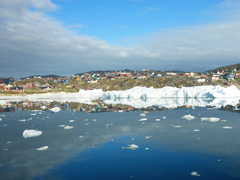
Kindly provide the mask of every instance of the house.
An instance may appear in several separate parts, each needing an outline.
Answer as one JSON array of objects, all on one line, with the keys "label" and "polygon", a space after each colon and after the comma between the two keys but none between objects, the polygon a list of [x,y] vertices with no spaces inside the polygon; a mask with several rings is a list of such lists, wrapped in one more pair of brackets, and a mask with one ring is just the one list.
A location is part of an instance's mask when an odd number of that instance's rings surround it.
[{"label": "house", "polygon": [[190,72],[183,74],[188,77],[193,77],[197,74],[193,72]]},{"label": "house", "polygon": [[220,77],[222,77],[218,74],[213,74],[211,78],[212,81],[216,81],[220,80]]},{"label": "house", "polygon": [[235,78],[235,74],[233,73],[229,73],[227,74],[226,74],[222,77],[225,79],[229,81],[236,79]]},{"label": "house", "polygon": [[206,79],[202,78],[201,79],[197,79],[197,82],[202,83],[206,82]]},{"label": "house", "polygon": [[176,76],[178,74],[174,72],[167,72],[166,75],[171,76]]},{"label": "house", "polygon": [[240,72],[238,72],[235,74],[235,78],[240,78]]}]

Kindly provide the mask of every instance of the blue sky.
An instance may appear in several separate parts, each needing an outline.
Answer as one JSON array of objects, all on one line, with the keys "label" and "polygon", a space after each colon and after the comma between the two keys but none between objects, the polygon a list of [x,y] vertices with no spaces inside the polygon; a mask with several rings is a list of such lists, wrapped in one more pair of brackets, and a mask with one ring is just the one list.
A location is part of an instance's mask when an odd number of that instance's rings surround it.
[{"label": "blue sky", "polygon": [[196,1],[190,0],[171,0],[167,1],[155,0],[123,0],[119,1],[107,0],[90,0],[86,1],[80,0],[0,0],[0,76],[25,76],[35,74],[63,74],[67,75],[94,70],[135,69],[175,70],[190,71],[203,71],[229,64],[240,63],[240,50],[239,46],[240,38],[240,0],[200,0]]},{"label": "blue sky", "polygon": [[187,0],[171,0],[167,1],[163,0],[123,0],[119,1],[105,0],[93,0],[89,1],[77,0],[55,0],[54,2],[59,5],[59,10],[51,13],[54,18],[61,20],[66,25],[72,27],[75,31],[106,40],[111,43],[116,44],[127,38],[155,32],[167,28],[172,28],[190,25],[200,24],[212,22],[216,17],[212,16],[209,11],[217,6],[217,4],[221,2],[221,0],[201,0],[197,1]]}]

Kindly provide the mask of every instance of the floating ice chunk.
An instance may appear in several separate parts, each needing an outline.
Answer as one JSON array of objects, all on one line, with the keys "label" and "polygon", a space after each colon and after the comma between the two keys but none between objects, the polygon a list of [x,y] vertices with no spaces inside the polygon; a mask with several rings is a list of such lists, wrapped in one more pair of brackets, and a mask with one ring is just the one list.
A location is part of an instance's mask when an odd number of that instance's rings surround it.
[{"label": "floating ice chunk", "polygon": [[57,107],[53,107],[55,108],[51,108],[50,111],[54,112],[58,112],[61,111],[61,108]]},{"label": "floating ice chunk", "polygon": [[141,113],[140,116],[145,117],[147,115],[145,113]]},{"label": "floating ice chunk", "polygon": [[200,174],[198,172],[194,171],[189,174],[192,176],[200,176]]},{"label": "floating ice chunk", "polygon": [[162,120],[159,118],[158,118],[154,120],[157,121],[157,122]]},{"label": "floating ice chunk", "polygon": [[172,125],[172,127],[177,128],[182,128],[182,126],[180,125]]},{"label": "floating ice chunk", "polygon": [[145,148],[146,152],[147,151],[151,149],[148,147]]},{"label": "floating ice chunk", "polygon": [[192,130],[195,132],[199,132],[201,130],[197,129]]},{"label": "floating ice chunk", "polygon": [[232,127],[230,126],[224,126],[223,129],[232,129]]},{"label": "floating ice chunk", "polygon": [[2,118],[0,118],[0,121],[2,121]]},{"label": "floating ice chunk", "polygon": [[79,138],[83,138],[85,136],[80,135]]},{"label": "floating ice chunk", "polygon": [[145,118],[141,118],[141,119],[138,120],[140,121],[147,121],[149,119]]},{"label": "floating ice chunk", "polygon": [[145,136],[146,141],[147,139],[151,139],[153,137],[151,136]]},{"label": "floating ice chunk", "polygon": [[215,122],[219,122],[220,120],[220,118],[214,117],[203,117],[202,116],[201,121]]},{"label": "floating ice chunk", "polygon": [[69,130],[69,129],[73,129],[75,127],[66,125],[65,127],[64,125],[64,129]]},{"label": "floating ice chunk", "polygon": [[168,117],[164,116],[163,115],[162,119],[166,119]]},{"label": "floating ice chunk", "polygon": [[35,149],[38,151],[44,151],[48,149],[48,146],[43,146]]},{"label": "floating ice chunk", "polygon": [[71,123],[75,122],[75,120],[69,120],[70,124]]},{"label": "floating ice chunk", "polygon": [[195,119],[195,116],[191,115],[192,114],[188,114],[183,116],[182,115],[182,119],[188,120],[192,120]]},{"label": "floating ice chunk", "polygon": [[65,127],[65,125],[57,125],[60,127]]},{"label": "floating ice chunk", "polygon": [[42,131],[30,129],[28,130],[24,130],[22,134],[24,138],[28,138],[35,137],[42,135]]},{"label": "floating ice chunk", "polygon": [[139,146],[135,144],[131,144],[126,147],[123,147],[123,149],[126,149],[135,150],[139,148]]},{"label": "floating ice chunk", "polygon": [[36,116],[37,114],[36,113],[32,113],[31,116]]}]

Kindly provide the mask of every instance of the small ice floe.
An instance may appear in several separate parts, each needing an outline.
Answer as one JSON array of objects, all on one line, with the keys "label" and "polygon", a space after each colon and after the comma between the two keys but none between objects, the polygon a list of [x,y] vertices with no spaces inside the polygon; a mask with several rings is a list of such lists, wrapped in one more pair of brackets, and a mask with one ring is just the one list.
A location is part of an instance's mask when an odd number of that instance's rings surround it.
[{"label": "small ice floe", "polygon": [[145,118],[142,118],[137,121],[147,121],[149,119]]},{"label": "small ice floe", "polygon": [[65,125],[57,125],[60,127],[65,127]]},{"label": "small ice floe", "polygon": [[42,131],[30,129],[26,130],[24,130],[22,134],[24,138],[28,138],[35,137],[42,135]]},{"label": "small ice floe", "polygon": [[232,129],[234,127],[228,126],[225,126],[221,128],[225,129]]},{"label": "small ice floe", "polygon": [[135,144],[131,144],[126,147],[121,148],[124,149],[135,150],[139,148],[139,146]]},{"label": "small ice floe", "polygon": [[11,141],[7,141],[6,144],[11,144],[13,142]]},{"label": "small ice floe", "polygon": [[80,135],[79,138],[84,138],[84,136]]},{"label": "small ice floe", "polygon": [[160,118],[156,118],[156,119],[154,120],[158,122],[162,120]]},{"label": "small ice floe", "polygon": [[203,117],[202,116],[201,121],[215,122],[219,122],[220,120],[220,118],[214,117]]},{"label": "small ice floe", "polygon": [[182,119],[188,120],[192,120],[195,119],[195,116],[191,115],[192,114],[188,114],[183,116],[182,115]]},{"label": "small ice floe", "polygon": [[167,117],[165,116],[163,116],[162,119],[167,119]]},{"label": "small ice floe", "polygon": [[48,146],[43,146],[35,149],[38,151],[44,151],[48,149]]},{"label": "small ice floe", "polygon": [[1,121],[4,119],[0,118],[0,122]]},{"label": "small ice floe", "polygon": [[68,129],[73,129],[75,127],[67,125],[63,127],[65,128],[63,129],[70,130]]},{"label": "small ice floe", "polygon": [[36,113],[32,113],[31,116],[36,116],[37,114]]},{"label": "small ice floe", "polygon": [[147,140],[152,138],[152,136],[145,136],[146,141]]},{"label": "small ice floe", "polygon": [[53,107],[55,108],[51,108],[50,111],[54,112],[58,112],[62,110],[61,109],[60,107]]},{"label": "small ice floe", "polygon": [[148,147],[145,148],[146,152],[147,151],[151,149]]},{"label": "small ice floe", "polygon": [[140,116],[145,117],[147,115],[145,113],[141,113]]},{"label": "small ice floe", "polygon": [[182,128],[182,126],[180,125],[170,125],[174,128]]},{"label": "small ice floe", "polygon": [[94,122],[98,121],[96,119],[92,119],[93,123]]},{"label": "small ice floe", "polygon": [[200,174],[196,171],[194,171],[189,174],[192,176],[200,176]]},{"label": "small ice floe", "polygon": [[75,120],[69,120],[70,124],[71,123],[75,122]]},{"label": "small ice floe", "polygon": [[200,132],[200,130],[198,129],[194,129],[193,132]]}]

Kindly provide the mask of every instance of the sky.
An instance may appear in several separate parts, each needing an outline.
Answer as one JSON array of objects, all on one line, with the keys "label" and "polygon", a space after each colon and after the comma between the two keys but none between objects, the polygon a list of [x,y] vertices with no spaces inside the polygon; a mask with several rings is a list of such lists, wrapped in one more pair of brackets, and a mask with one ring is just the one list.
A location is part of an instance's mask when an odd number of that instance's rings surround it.
[{"label": "sky", "polygon": [[239,45],[240,39],[240,0],[200,0],[196,1],[188,0],[171,0],[167,1],[159,0],[124,0],[118,1],[104,0],[0,0],[0,77],[8,76],[21,77],[36,74],[52,74],[67,75],[94,70],[137,69],[173,70],[192,71],[205,71],[219,66],[240,63],[240,49]]}]

